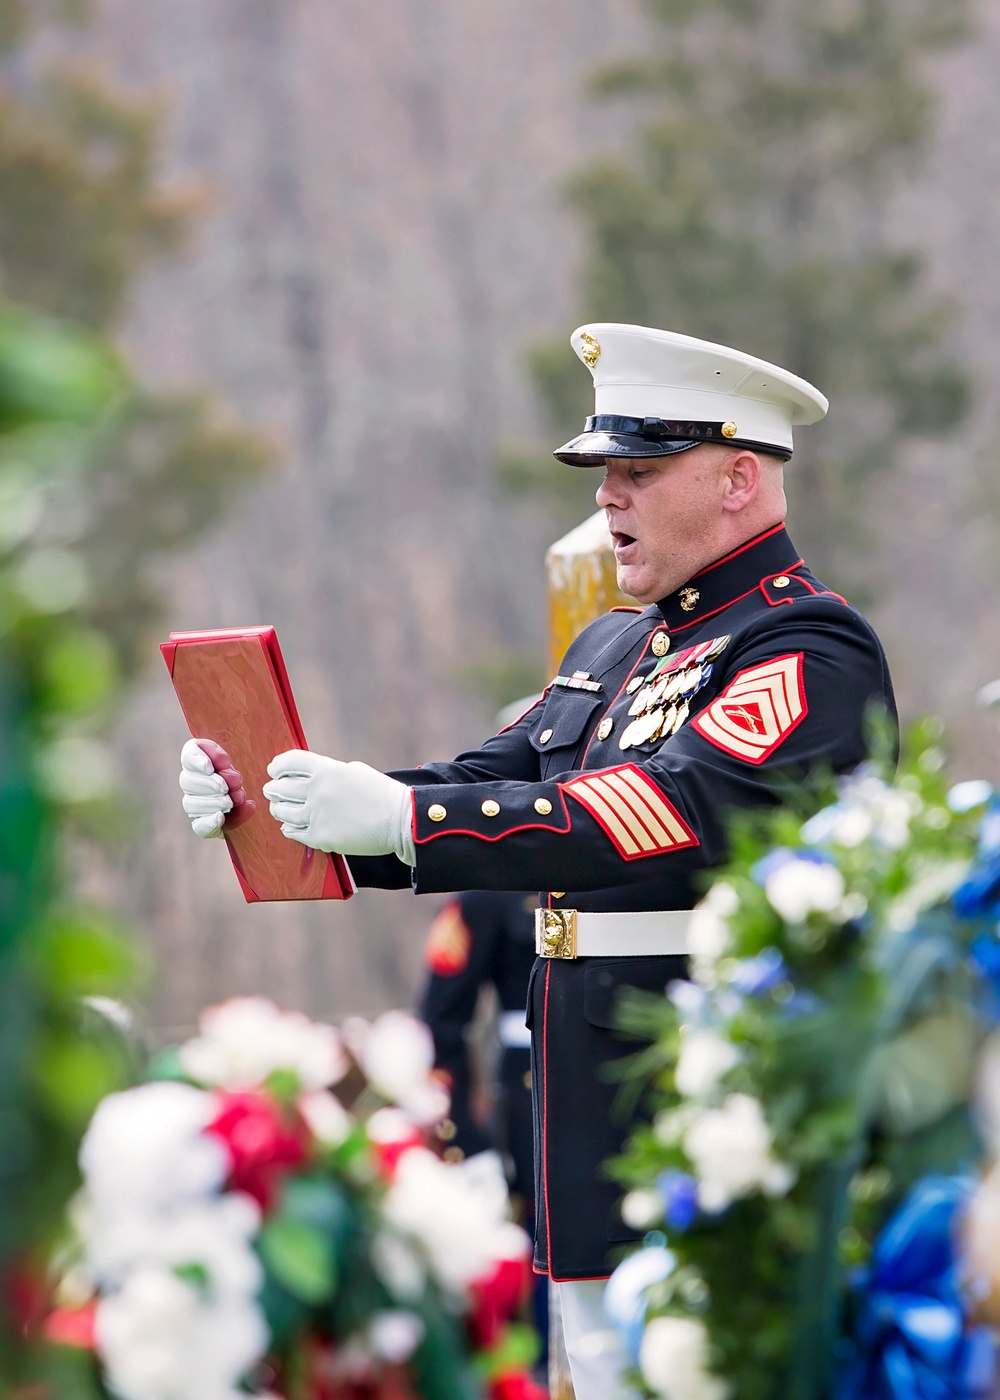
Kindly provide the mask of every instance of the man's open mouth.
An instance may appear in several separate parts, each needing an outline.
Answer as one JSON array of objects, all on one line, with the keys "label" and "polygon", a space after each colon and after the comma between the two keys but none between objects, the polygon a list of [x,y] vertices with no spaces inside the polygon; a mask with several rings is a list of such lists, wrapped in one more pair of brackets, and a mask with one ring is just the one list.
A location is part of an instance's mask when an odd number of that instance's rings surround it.
[{"label": "man's open mouth", "polygon": [[614,547],[617,550],[626,548],[635,543],[635,537],[623,532],[616,531],[612,531],[611,535]]}]

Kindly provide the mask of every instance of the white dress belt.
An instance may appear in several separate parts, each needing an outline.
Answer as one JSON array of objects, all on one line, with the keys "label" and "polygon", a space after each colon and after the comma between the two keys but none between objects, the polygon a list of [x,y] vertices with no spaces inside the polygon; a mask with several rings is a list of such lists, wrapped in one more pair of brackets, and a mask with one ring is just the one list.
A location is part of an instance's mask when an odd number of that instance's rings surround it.
[{"label": "white dress belt", "polygon": [[583,912],[571,909],[541,909],[536,910],[536,953],[542,957],[568,959],[579,957],[626,957],[684,955],[688,951],[687,928],[692,910],[618,912]]},{"label": "white dress belt", "polygon": [[525,1011],[521,1010],[501,1012],[498,1029],[501,1045],[506,1048],[529,1048],[531,1043],[531,1033],[525,1022]]}]

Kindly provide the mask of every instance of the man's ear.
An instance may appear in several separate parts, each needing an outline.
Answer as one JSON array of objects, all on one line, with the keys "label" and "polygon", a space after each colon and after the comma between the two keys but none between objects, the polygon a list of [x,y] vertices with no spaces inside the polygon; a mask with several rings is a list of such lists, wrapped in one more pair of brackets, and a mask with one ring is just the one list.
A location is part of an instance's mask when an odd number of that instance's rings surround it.
[{"label": "man's ear", "polygon": [[723,467],[723,508],[728,511],[739,512],[751,505],[756,498],[764,466],[756,454],[746,448],[733,453]]}]

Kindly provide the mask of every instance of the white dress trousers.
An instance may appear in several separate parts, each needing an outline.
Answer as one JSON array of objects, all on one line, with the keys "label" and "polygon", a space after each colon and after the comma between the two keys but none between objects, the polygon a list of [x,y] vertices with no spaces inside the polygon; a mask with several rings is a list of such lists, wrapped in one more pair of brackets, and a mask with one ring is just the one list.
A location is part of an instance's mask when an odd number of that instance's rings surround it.
[{"label": "white dress trousers", "polygon": [[563,1325],[565,1344],[576,1400],[641,1400],[640,1393],[622,1380],[622,1371],[629,1362],[619,1335],[611,1328],[603,1312],[603,1296],[606,1284],[604,1280],[563,1282],[550,1285],[558,1289]]}]

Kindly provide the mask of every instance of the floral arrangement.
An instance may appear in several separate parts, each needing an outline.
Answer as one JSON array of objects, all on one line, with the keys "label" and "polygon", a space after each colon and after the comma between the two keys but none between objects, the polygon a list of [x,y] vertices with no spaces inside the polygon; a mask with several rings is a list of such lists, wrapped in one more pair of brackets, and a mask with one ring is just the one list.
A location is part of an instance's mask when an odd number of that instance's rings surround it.
[{"label": "floral arrangement", "polygon": [[531,1378],[536,1336],[516,1320],[529,1279],[529,1239],[510,1219],[506,1183],[496,1155],[446,1162],[441,1146],[448,1096],[432,1069],[433,1045],[428,1028],[402,1012],[389,1012],[372,1023],[354,1019],[340,1031],[254,997],[229,1001],[203,1013],[198,1036],[158,1064],[159,1079],[105,1098],[94,1115],[80,1151],[85,1186],[73,1210],[78,1247],[67,1249],[47,1335],[89,1363],[96,1383],[75,1393],[131,1400],[404,1400],[540,1400],[544,1393]]},{"label": "floral arrangement", "polygon": [[651,1084],[651,1118],[635,1131],[612,1171],[628,1189],[621,1208],[626,1222],[647,1234],[642,1248],[621,1262],[607,1288],[607,1313],[626,1340],[634,1382],[648,1395],[681,1400],[950,1400],[992,1394],[995,1344],[985,1319],[1000,1320],[994,1297],[1000,1229],[998,1183],[975,1181],[1000,1124],[1000,1082],[983,1077],[997,1102],[971,1113],[978,1056],[997,1018],[993,983],[1000,961],[995,931],[1000,885],[1000,805],[987,782],[946,785],[937,729],[927,723],[915,732],[897,775],[889,780],[872,765],[847,778],[813,816],[786,807],[740,821],[730,856],[691,920],[692,981],[669,986],[666,998],[632,997],[622,1010],[623,1025],[653,1042],[630,1063],[633,1084]]}]

